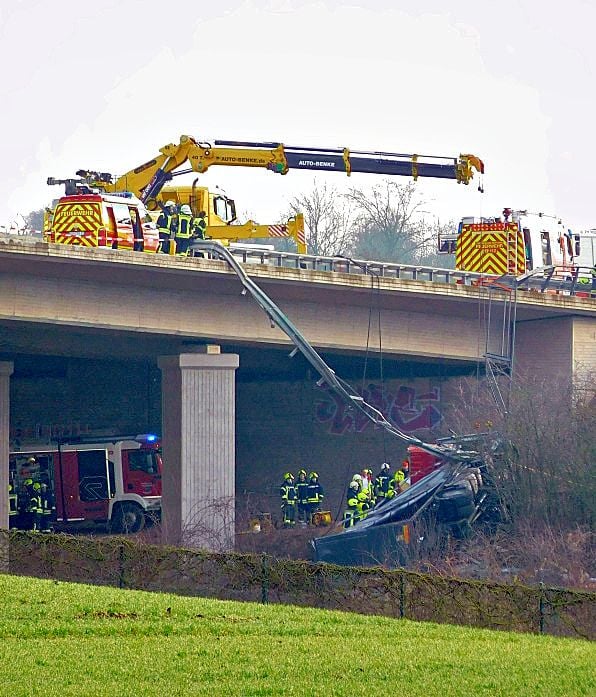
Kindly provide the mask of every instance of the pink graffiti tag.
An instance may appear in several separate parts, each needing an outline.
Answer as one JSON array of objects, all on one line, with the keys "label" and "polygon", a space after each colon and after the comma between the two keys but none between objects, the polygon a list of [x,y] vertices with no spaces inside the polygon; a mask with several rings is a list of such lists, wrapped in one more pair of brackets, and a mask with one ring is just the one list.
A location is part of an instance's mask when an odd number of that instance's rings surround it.
[{"label": "pink graffiti tag", "polygon": [[[383,413],[390,422],[401,430],[409,433],[422,429],[431,429],[442,420],[442,414],[437,405],[440,404],[440,387],[433,387],[430,392],[417,393],[417,389],[401,384],[394,395],[387,390],[382,390],[380,385],[371,384],[359,393],[365,401]],[[328,432],[339,435],[350,432],[361,433],[373,423],[358,410],[352,409],[325,385],[321,389],[327,393],[327,399],[318,400],[315,405],[315,415],[318,423],[329,423]]]}]

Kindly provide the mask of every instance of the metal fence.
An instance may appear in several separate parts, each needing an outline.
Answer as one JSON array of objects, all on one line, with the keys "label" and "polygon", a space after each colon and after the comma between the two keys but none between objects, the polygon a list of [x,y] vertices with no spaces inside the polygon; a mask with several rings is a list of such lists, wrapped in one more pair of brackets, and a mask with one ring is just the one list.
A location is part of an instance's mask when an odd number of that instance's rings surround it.
[{"label": "metal fence", "polygon": [[145,544],[122,538],[94,538],[2,531],[0,535],[0,565],[14,574],[151,591],[164,591],[185,595],[267,603],[282,603],[424,621],[430,621],[513,631],[532,632],[591,639],[596,637],[595,594],[542,586],[536,587],[459,579],[416,573],[402,569],[389,571],[379,568],[361,568],[276,559],[268,555],[215,553]]}]

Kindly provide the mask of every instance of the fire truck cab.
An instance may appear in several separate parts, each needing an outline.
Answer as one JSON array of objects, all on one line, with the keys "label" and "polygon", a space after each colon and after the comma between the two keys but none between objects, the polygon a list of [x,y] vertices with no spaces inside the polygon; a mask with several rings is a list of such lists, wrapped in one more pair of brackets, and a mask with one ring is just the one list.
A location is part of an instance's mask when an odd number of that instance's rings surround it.
[{"label": "fire truck cab", "polygon": [[24,482],[27,478],[47,485],[55,503],[57,522],[64,526],[85,521],[108,524],[110,532],[131,533],[141,531],[148,519],[160,517],[161,510],[161,482],[162,464],[160,443],[154,435],[143,435],[128,439],[84,443],[40,445],[31,444],[9,454],[9,482],[18,494],[24,494]]},{"label": "fire truck cab", "polygon": [[47,212],[44,224],[44,239],[49,242],[89,247],[101,247],[156,253],[159,249],[159,234],[155,224],[142,202],[130,193],[122,193],[106,194],[83,189],[75,189],[76,193],[64,196],[58,200],[55,206]]},{"label": "fire truck cab", "polygon": [[512,274],[518,276],[541,267],[558,267],[562,273],[578,265],[589,266],[594,263],[587,253],[585,234],[573,233],[556,217],[505,208],[501,216],[490,218],[467,217],[462,219],[457,232],[440,235],[438,253],[456,254],[456,269],[496,275]]}]

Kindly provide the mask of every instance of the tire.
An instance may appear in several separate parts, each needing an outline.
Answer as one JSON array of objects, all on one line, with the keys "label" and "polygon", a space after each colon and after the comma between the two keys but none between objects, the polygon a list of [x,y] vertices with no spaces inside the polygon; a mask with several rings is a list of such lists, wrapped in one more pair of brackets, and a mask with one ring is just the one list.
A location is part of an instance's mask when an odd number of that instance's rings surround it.
[{"label": "tire", "polygon": [[143,510],[136,504],[128,502],[124,502],[117,507],[113,514],[111,526],[112,531],[121,534],[130,534],[138,532],[145,526],[145,516]]}]

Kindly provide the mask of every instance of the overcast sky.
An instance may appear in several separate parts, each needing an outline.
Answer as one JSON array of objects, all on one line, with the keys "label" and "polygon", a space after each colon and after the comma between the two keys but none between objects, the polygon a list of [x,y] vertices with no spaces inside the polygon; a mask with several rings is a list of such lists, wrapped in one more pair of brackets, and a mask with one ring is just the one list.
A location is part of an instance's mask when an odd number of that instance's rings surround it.
[{"label": "overcast sky", "polygon": [[[579,0],[551,3],[540,0],[503,0],[489,4],[475,0],[369,0],[365,2],[278,0],[171,0],[168,4],[151,0],[103,0],[96,2],[0,0],[1,114],[0,224],[44,205],[61,192],[44,184],[48,176],[68,177],[81,167],[121,174],[156,155],[158,148],[188,133],[200,140],[225,139],[280,141],[288,144],[456,156],[464,151],[479,155],[486,163],[485,194],[478,194],[476,180],[467,188],[450,181],[418,180],[418,188],[428,210],[443,220],[464,215],[498,214],[505,206],[558,215],[574,229],[596,228],[596,140],[593,133],[596,110],[596,53],[592,39],[596,24],[596,2]],[[311,188],[314,172],[290,172],[284,177],[265,171],[214,167],[200,179],[204,185],[223,188],[243,211],[263,223],[275,222],[293,195]],[[316,174],[317,180],[343,186],[371,186],[377,175]]]}]

